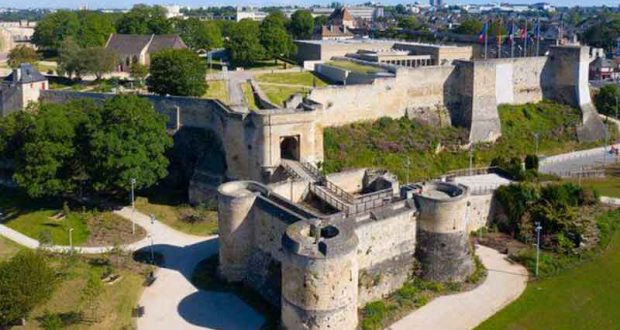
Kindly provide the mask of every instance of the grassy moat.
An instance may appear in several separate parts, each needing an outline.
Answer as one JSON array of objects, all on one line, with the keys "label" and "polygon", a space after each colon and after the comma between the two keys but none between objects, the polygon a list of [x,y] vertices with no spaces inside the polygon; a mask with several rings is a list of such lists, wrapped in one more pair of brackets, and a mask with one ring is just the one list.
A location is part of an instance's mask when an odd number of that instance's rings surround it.
[{"label": "grassy moat", "polygon": [[[468,167],[469,159],[468,151],[461,148],[468,138],[468,132],[465,128],[447,127],[439,128],[403,118],[397,120],[383,118],[375,122],[362,122],[335,128],[326,128],[324,138],[325,161],[322,169],[328,173],[359,167],[379,167],[387,169],[398,175],[400,179],[412,181],[430,179],[452,170]],[[495,157],[523,157],[528,154],[536,154],[536,139],[534,133],[538,133],[538,155],[549,155],[597,146],[600,143],[581,143],[577,140],[575,125],[580,122],[579,110],[566,106],[548,102],[515,106],[501,105],[498,109],[501,121],[502,135],[496,143],[475,144],[473,155],[476,166],[488,166]],[[610,129],[612,142],[616,137],[616,129]]]}]

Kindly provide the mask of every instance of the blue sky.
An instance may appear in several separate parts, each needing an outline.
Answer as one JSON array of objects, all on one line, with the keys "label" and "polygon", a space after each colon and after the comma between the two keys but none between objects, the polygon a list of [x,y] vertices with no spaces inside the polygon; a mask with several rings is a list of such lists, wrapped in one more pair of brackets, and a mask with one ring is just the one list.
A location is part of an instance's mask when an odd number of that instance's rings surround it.
[{"label": "blue sky", "polygon": [[[187,5],[195,7],[202,6],[225,5],[253,5],[257,6],[266,5],[279,5],[292,4],[293,2],[289,0],[237,0],[233,1],[219,0],[122,0],[52,0],[0,0],[0,7],[31,8],[77,8],[81,6],[86,6],[93,9],[98,8],[126,8],[131,6],[136,3],[159,4],[172,4]],[[563,6],[586,5],[591,6],[598,5],[617,6],[619,2],[610,0],[562,0],[552,1],[546,0],[554,5]],[[299,0],[295,2],[301,5],[320,4],[329,4],[333,0]],[[464,3],[488,3],[497,1],[475,0],[465,1],[453,0],[447,0],[447,3],[453,4]],[[534,3],[544,1],[544,0],[534,0],[530,1],[524,0],[504,0],[498,2],[519,3]],[[384,0],[380,2],[386,4],[405,3],[414,3],[415,1]],[[365,2],[364,0],[357,1],[345,0],[338,1],[348,4],[355,4]],[[417,0],[420,2],[425,2],[425,0]]]}]

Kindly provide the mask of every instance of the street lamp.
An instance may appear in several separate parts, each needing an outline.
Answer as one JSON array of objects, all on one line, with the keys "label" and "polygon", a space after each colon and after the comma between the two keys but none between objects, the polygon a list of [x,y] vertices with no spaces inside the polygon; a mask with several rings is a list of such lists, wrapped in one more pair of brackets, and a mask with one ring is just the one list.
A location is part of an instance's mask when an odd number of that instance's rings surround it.
[{"label": "street lamp", "polygon": [[74,229],[75,228],[70,228],[69,231],[69,236],[70,250],[73,251],[73,244],[72,237],[72,233]]},{"label": "street lamp", "polygon": [[469,176],[472,176],[473,174],[473,150],[474,146],[473,142],[470,146],[469,151]]},{"label": "street lamp", "polygon": [[407,157],[404,163],[405,163],[406,171],[406,183],[409,183],[409,175],[411,162],[410,157]]},{"label": "street lamp", "polygon": [[536,248],[537,246],[536,261],[536,266],[535,271],[536,277],[538,277],[539,271],[539,267],[540,247],[540,233],[542,229],[540,222],[536,222],[535,225],[536,225],[537,241]]},{"label": "street lamp", "polygon": [[131,215],[132,225],[132,235],[135,235],[135,226],[136,228],[135,219],[135,215],[134,217],[135,211],[135,197],[134,192],[136,181],[136,179],[135,178],[131,178],[130,183],[131,181],[131,195],[132,211]]},{"label": "street lamp", "polygon": [[154,265],[154,253],[153,244],[154,246],[153,237],[153,227],[155,223],[156,219],[155,215],[154,214],[150,214],[151,224],[151,231],[149,235],[151,243],[150,245],[151,255],[151,260]]},{"label": "street lamp", "polygon": [[535,141],[535,154],[538,155],[539,147],[539,133],[537,132],[534,133]]}]

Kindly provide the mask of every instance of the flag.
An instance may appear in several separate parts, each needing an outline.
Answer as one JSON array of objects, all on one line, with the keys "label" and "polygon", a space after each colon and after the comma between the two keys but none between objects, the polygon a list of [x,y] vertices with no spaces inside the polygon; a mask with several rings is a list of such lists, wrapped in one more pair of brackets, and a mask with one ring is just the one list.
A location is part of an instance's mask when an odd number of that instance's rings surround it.
[{"label": "flag", "polygon": [[478,41],[480,42],[484,42],[486,38],[488,29],[488,23],[484,23],[483,27],[480,33],[479,34]]},{"label": "flag", "polygon": [[508,40],[510,43],[514,43],[514,33],[515,35],[514,27],[514,23],[512,23],[509,30],[508,35]]},{"label": "flag", "polygon": [[526,37],[528,33],[527,32],[527,24],[524,28],[520,29],[520,30],[519,34],[522,39]]}]

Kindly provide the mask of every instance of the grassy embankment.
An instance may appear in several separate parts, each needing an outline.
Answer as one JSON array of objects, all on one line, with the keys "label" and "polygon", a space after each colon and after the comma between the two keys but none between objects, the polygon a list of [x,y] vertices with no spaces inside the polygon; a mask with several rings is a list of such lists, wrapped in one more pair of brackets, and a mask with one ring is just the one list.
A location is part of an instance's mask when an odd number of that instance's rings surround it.
[{"label": "grassy embankment", "polygon": [[208,87],[206,92],[203,97],[213,99],[217,99],[226,104],[229,102],[228,88],[225,80],[213,80],[207,82]]},{"label": "grassy embankment", "polygon": [[[325,162],[322,167],[328,173],[350,168],[375,166],[385,168],[395,173],[402,179],[409,178],[410,181],[434,178],[448,171],[467,167],[469,161],[468,152],[459,146],[467,141],[467,133],[464,129],[452,127],[439,128],[404,119],[394,120],[385,118],[372,123],[358,123],[336,128],[326,128],[324,137],[325,149]],[[575,124],[579,122],[580,115],[577,109],[548,102],[540,103],[515,106],[501,105],[499,109],[502,131],[502,136],[495,144],[478,144],[474,147],[473,158],[476,166],[487,166],[495,157],[523,157],[536,151],[534,133],[539,133],[539,155],[548,155],[593,147],[599,143],[581,143],[576,140]],[[610,132],[616,132],[614,127]],[[407,167],[407,159],[410,163]]]},{"label": "grassy embankment", "polygon": [[598,218],[598,222],[601,229],[601,248],[607,248],[601,253],[582,263],[575,256],[571,265],[565,270],[556,275],[530,282],[522,295],[514,302],[478,327],[478,329],[617,329],[620,324],[620,314],[618,310],[620,306],[620,229],[620,211],[616,210],[605,214]]},{"label": "grassy embankment", "polygon": [[31,199],[21,192],[13,189],[2,189],[0,193],[0,209],[4,214],[3,224],[43,243],[59,245],[69,245],[69,230],[73,228],[72,237],[74,246],[97,246],[121,244],[139,240],[145,236],[144,230],[138,226],[135,237],[131,232],[131,223],[117,215],[107,211],[101,212],[94,209],[86,209],[80,210],[68,209],[59,201],[44,201]]},{"label": "grassy embankment", "polygon": [[305,95],[307,95],[314,86],[319,87],[323,87],[329,84],[317,76],[310,72],[305,71],[302,72],[271,73],[258,75],[256,77],[260,87],[270,100],[272,102],[283,107],[285,101],[292,95],[298,93]]},{"label": "grassy embankment", "polygon": [[372,74],[382,72],[386,72],[386,70],[375,66],[361,64],[356,62],[343,60],[333,60],[335,61],[330,61],[324,64],[351,71],[368,74]]},{"label": "grassy embankment", "polygon": [[205,236],[210,235],[217,234],[218,230],[218,218],[217,213],[212,206],[203,206],[193,207],[188,204],[182,192],[176,192],[165,194],[153,194],[149,196],[141,196],[136,198],[136,209],[141,212],[148,215],[153,214],[158,220],[175,229],[189,234]]}]

